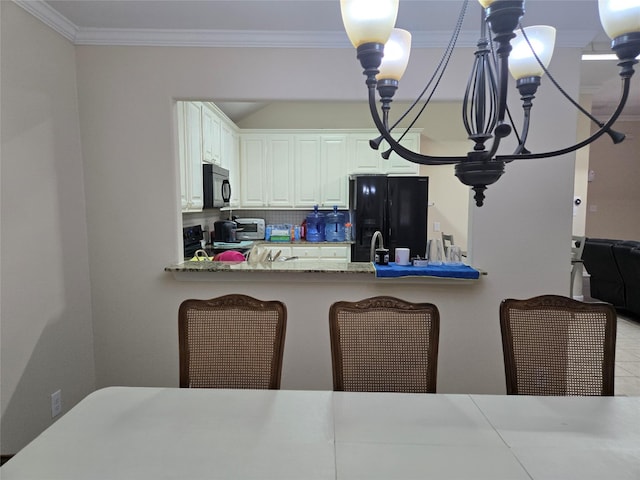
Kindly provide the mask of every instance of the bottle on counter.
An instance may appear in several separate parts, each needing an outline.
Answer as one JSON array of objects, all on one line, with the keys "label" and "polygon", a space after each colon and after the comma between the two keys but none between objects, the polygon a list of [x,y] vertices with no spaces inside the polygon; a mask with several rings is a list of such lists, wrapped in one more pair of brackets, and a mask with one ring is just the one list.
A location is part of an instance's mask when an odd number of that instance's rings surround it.
[{"label": "bottle on counter", "polygon": [[318,212],[318,205],[314,205],[314,212],[307,215],[306,220],[307,222],[306,227],[306,235],[307,241],[312,242],[321,242],[325,241],[325,218],[324,214]]},{"label": "bottle on counter", "polygon": [[349,222],[348,221],[345,225],[345,241],[349,242],[352,241],[352,224]]},{"label": "bottle on counter", "polygon": [[326,215],[325,226],[325,241],[340,242],[345,241],[345,219],[344,214],[338,211],[338,206],[333,206],[333,212]]}]

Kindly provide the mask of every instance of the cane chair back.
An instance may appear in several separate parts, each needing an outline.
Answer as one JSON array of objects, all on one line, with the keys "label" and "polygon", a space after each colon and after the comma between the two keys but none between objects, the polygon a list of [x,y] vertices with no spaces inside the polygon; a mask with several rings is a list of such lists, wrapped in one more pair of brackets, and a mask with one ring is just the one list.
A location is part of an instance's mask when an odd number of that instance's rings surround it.
[{"label": "cane chair back", "polygon": [[507,394],[536,395],[614,395],[615,344],[617,315],[613,306],[605,303],[587,303],[556,295],[544,295],[524,300],[508,299],[502,301],[500,308],[500,317],[507,390]]},{"label": "cane chair back", "polygon": [[439,330],[439,311],[435,305],[428,303],[413,303],[387,296],[378,296],[355,302],[340,301],[331,305],[329,314],[334,390],[339,391],[436,393],[436,386]]},{"label": "cane chair back", "polygon": [[179,314],[180,387],[214,388],[279,389],[286,327],[286,306],[280,301],[262,301],[245,295],[231,294],[208,300],[188,299],[180,305]]}]

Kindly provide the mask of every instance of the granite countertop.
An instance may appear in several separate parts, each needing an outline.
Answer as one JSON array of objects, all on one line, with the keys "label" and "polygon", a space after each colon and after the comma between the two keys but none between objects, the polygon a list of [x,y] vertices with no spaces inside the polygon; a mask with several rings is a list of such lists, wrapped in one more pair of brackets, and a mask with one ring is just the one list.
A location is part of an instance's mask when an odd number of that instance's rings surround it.
[{"label": "granite countertop", "polygon": [[296,260],[269,262],[253,264],[247,262],[189,261],[165,267],[165,271],[170,272],[275,272],[290,273],[294,272],[303,273],[323,273],[368,274],[375,275],[376,270],[372,263],[368,262],[351,262],[331,260]]}]

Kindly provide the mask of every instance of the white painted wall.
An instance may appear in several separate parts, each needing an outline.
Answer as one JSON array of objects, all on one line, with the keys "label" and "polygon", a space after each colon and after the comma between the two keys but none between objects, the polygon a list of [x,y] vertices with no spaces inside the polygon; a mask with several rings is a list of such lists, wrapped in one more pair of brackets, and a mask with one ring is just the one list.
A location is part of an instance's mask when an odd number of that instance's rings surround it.
[{"label": "white painted wall", "polygon": [[[178,99],[356,101],[365,97],[364,81],[351,49],[154,48],[77,46],[76,60],[83,165],[79,165],[77,148],[64,158],[72,160],[56,179],[60,186],[43,209],[63,202],[64,219],[54,225],[44,222],[46,236],[74,230],[58,245],[63,253],[49,251],[45,281],[37,283],[52,289],[50,280],[62,268],[65,275],[63,285],[86,289],[86,247],[81,236],[84,228],[80,174],[84,167],[92,309],[93,327],[97,388],[109,385],[178,386],[177,306],[188,297],[208,298],[233,291],[265,298],[284,298],[290,306],[283,388],[326,388],[328,350],[306,349],[304,324],[327,336],[314,341],[320,346],[328,337],[328,297],[355,298],[371,293],[370,287],[359,286],[349,291],[294,285],[239,283],[177,282],[162,268],[181,258],[174,101]],[[406,298],[436,302],[442,313],[439,388],[441,392],[503,393],[504,383],[497,309],[502,298],[531,296],[542,293],[568,293],[573,156],[567,158],[511,164],[501,182],[489,188],[483,209],[470,208],[471,234],[469,248],[474,264],[490,273],[475,288],[407,287]],[[41,353],[43,363],[3,365],[2,389],[11,377],[24,383],[24,403],[9,410],[12,418],[29,418],[40,399],[29,392],[41,389],[41,382],[60,372],[69,383],[88,384],[92,382],[76,379],[76,368],[52,371],[58,350],[70,355],[91,350],[90,323],[51,339],[52,346]],[[551,146],[575,137],[575,113],[557,108],[558,98],[542,89],[535,108],[536,130],[531,135],[531,148]],[[44,64],[55,78],[43,77],[43,88],[56,90],[56,100],[72,106],[74,101],[59,91],[64,84],[73,90],[73,63],[45,50],[54,65]],[[570,93],[578,90],[579,50],[559,50],[551,67]],[[399,96],[409,98],[426,76],[417,66],[435,65],[439,53],[415,50]],[[453,76],[444,85],[444,99],[452,98],[466,83],[471,49],[463,61],[452,59]],[[16,294],[44,272],[41,260],[30,269],[11,268]],[[3,317],[3,347],[9,343],[27,352],[34,350],[31,337],[23,337],[15,321],[14,330],[6,329]],[[42,28],[31,25],[32,20],[6,38],[35,37],[40,46],[56,41],[40,38]],[[33,191],[33,176],[16,177],[12,188]],[[25,128],[24,148],[38,144],[38,133]],[[78,128],[74,115],[59,122],[64,130]],[[74,306],[83,313],[88,304],[85,294]],[[91,371],[91,362],[81,354],[78,362],[85,361],[82,372]],[[30,421],[29,434],[42,428],[40,422]],[[32,78],[26,70],[18,75],[24,83]],[[34,335],[49,331],[39,326]],[[5,248],[3,215],[3,251],[16,252]],[[39,221],[44,217],[32,214],[29,218]],[[316,74],[331,71],[331,77]]]},{"label": "white painted wall", "polygon": [[10,1],[0,3],[2,44],[1,67],[1,115],[2,119],[1,210],[2,233],[1,252],[1,377],[0,394],[2,414],[0,453],[13,454],[51,424],[50,394],[61,388],[63,413],[94,389],[95,385],[85,203],[75,70],[75,51],[73,45]]}]

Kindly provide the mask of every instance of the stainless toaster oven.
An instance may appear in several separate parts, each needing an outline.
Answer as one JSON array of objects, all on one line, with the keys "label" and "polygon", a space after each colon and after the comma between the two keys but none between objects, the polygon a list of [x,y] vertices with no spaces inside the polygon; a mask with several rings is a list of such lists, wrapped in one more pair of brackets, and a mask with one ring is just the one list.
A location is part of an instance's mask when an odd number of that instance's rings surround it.
[{"label": "stainless toaster oven", "polygon": [[236,218],[235,221],[237,225],[236,236],[237,240],[265,240],[265,220],[260,218]]}]

